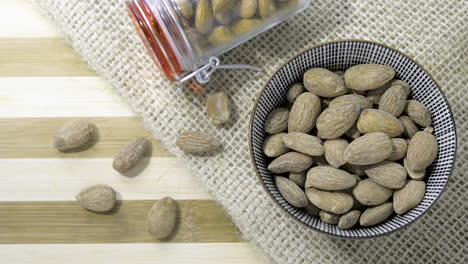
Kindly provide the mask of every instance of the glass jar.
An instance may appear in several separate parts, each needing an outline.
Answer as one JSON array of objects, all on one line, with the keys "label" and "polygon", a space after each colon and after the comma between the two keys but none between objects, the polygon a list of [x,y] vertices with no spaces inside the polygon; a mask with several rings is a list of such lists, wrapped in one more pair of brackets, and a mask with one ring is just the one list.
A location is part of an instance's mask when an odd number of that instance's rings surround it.
[{"label": "glass jar", "polygon": [[309,5],[310,0],[133,0],[128,3],[129,14],[151,57],[160,70],[169,80],[178,82],[180,88],[183,82],[195,77],[199,83],[205,83],[209,81],[210,76],[217,68],[254,69],[253,67],[245,65],[221,65],[218,56],[265,31],[301,11]]}]

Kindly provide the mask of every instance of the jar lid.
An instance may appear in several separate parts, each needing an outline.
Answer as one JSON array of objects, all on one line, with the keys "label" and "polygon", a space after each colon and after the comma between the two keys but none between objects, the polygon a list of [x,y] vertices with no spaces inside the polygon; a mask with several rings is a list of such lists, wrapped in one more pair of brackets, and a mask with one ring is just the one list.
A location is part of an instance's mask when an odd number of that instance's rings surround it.
[{"label": "jar lid", "polygon": [[183,73],[182,67],[178,60],[174,50],[169,41],[168,37],[162,29],[160,23],[156,18],[156,17],[147,4],[145,0],[135,0],[128,3],[128,11],[132,21],[149,54],[161,72],[171,81],[176,81],[179,75]]}]

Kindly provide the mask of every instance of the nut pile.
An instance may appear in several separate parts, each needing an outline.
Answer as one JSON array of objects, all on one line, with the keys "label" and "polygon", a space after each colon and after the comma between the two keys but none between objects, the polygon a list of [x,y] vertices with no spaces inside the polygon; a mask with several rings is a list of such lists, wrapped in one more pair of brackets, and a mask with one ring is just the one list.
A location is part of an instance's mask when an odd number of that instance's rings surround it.
[{"label": "nut pile", "polygon": [[268,168],[275,175],[275,183],[282,196],[293,206],[305,209],[311,215],[319,216],[323,221],[337,226],[341,229],[348,229],[357,225],[368,226],[379,224],[387,219],[394,213],[401,215],[418,205],[424,197],[426,186],[424,180],[426,168],[437,158],[438,145],[433,133],[431,114],[423,104],[417,101],[408,99],[411,92],[409,85],[400,80],[394,80],[395,72],[391,67],[374,64],[364,64],[351,67],[345,72],[334,72],[321,68],[310,69],[304,75],[303,82],[292,86],[287,95],[288,104],[272,111],[267,118],[264,128],[269,135],[264,142],[263,149],[266,156],[272,158]]},{"label": "nut pile", "polygon": [[282,11],[294,8],[298,6],[298,0],[177,0],[176,3],[178,7],[179,15],[179,19],[184,27],[190,41],[197,44],[201,51],[231,42],[235,38],[252,30],[261,25],[263,21]]}]

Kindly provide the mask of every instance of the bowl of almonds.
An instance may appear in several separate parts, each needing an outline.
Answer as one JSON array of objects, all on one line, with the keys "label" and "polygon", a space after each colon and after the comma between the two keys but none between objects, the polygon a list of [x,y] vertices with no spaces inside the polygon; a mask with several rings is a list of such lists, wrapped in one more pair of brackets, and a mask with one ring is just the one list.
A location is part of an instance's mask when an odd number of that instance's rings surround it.
[{"label": "bowl of almonds", "polygon": [[454,164],[456,149],[456,135],[454,119],[447,101],[432,77],[415,61],[398,51],[380,44],[364,41],[340,41],[323,44],[301,53],[282,66],[270,79],[261,93],[253,111],[250,134],[251,155],[259,180],[274,201],[296,220],[312,229],[345,238],[369,238],[386,234],[403,228],[423,215],[437,200],[446,186]]}]

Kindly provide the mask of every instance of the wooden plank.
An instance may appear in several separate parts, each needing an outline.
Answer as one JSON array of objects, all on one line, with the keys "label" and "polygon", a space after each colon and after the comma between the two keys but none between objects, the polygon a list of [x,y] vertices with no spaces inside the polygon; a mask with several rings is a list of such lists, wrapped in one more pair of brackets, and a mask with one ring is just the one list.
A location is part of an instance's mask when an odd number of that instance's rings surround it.
[{"label": "wooden plank", "polygon": [[82,60],[76,52],[60,38],[0,38],[0,70],[0,76],[96,76],[96,73],[91,70]]},{"label": "wooden plank", "polygon": [[11,37],[9,38],[30,37],[40,38],[49,37],[58,37],[60,34],[55,26],[43,16],[41,14],[32,4],[25,0],[0,0],[0,9],[1,13],[0,18],[0,38],[4,38]]},{"label": "wooden plank", "polygon": [[152,244],[47,244],[25,245],[0,245],[0,251],[3,263],[13,264],[36,263],[61,264],[105,263],[120,264],[136,263],[141,264],[218,264],[222,263],[237,264],[266,264],[271,263],[263,254],[256,250],[248,243],[189,243],[167,244],[162,243]]},{"label": "wooden plank", "polygon": [[[84,210],[75,202],[0,202],[0,244],[85,243],[156,243],[160,242],[147,232],[145,222],[147,213],[155,202],[148,200],[140,201],[122,201],[111,214],[97,214]],[[200,200],[178,200],[179,214],[176,232],[165,242],[174,243],[185,243],[238,242],[242,241],[237,230],[226,216],[224,212],[214,201]]]},{"label": "wooden plank", "polygon": [[[120,149],[128,141],[138,137],[146,137],[151,138],[150,134],[144,128],[140,121],[135,117],[96,117],[92,118],[85,118],[97,126],[99,131],[99,138],[94,146],[84,151],[72,153],[63,153],[56,150],[52,147],[52,139],[60,127],[67,121],[74,118],[0,118],[0,158],[86,158],[113,157]],[[154,157],[175,157],[162,147],[160,141],[152,140],[152,151],[151,155]]]},{"label": "wooden plank", "polygon": [[99,77],[0,77],[0,118],[47,117],[95,117],[97,112],[102,117],[106,116],[121,117],[135,116],[134,114],[123,100],[103,78]]},{"label": "wooden plank", "polygon": [[158,158],[146,159],[140,162],[137,167],[125,176],[112,169],[112,158],[83,159],[0,159],[0,173],[2,180],[0,187],[0,201],[73,201],[75,196],[82,188],[96,184],[107,184],[111,186],[119,193],[120,199],[129,200],[140,200],[159,199],[165,196],[171,196],[177,199],[212,199],[210,195],[206,192],[200,181],[192,175],[191,170],[187,168],[183,162],[175,158]]}]

